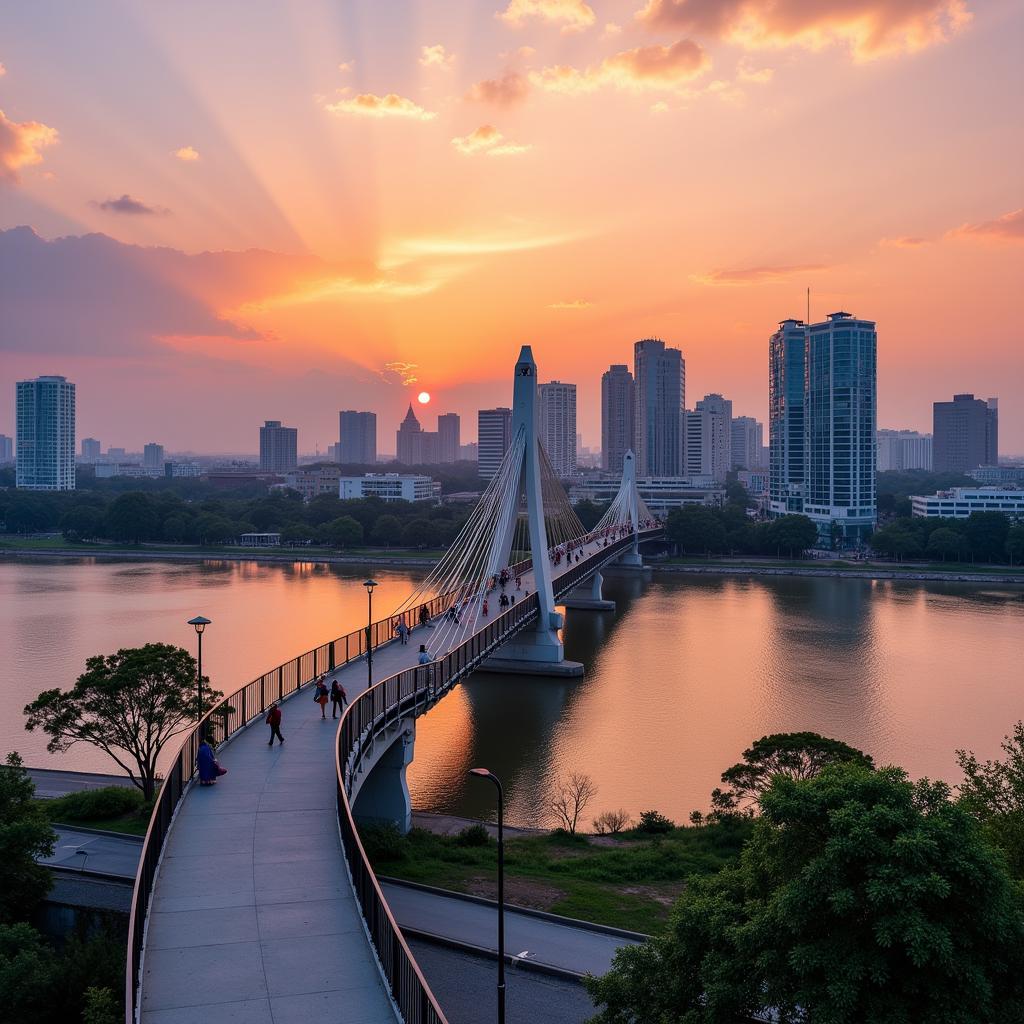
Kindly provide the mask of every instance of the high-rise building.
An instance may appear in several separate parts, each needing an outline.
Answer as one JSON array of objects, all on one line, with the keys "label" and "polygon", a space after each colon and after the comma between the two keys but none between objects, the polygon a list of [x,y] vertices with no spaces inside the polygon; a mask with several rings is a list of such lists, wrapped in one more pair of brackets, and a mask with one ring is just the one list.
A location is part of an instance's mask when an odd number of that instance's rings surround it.
[{"label": "high-rise building", "polygon": [[121,447],[108,447],[106,455],[106,460],[113,462],[124,462],[127,458],[127,453],[125,448]]},{"label": "high-rise building", "polygon": [[0,463],[8,463],[14,461],[14,443],[12,438],[4,434],[0,434]]},{"label": "high-rise building", "polygon": [[260,469],[264,472],[284,474],[297,467],[297,428],[285,427],[278,421],[269,420],[260,429]]},{"label": "high-rise building", "polygon": [[377,422],[375,413],[347,410],[339,412],[339,440],[336,462],[351,464],[372,465],[376,463],[377,455]]},{"label": "high-rise building", "polygon": [[[719,394],[709,394],[697,402],[693,413],[687,413],[685,443],[687,474],[698,472],[704,475],[710,475],[718,482],[724,482],[732,465],[732,403]],[[702,470],[693,471],[690,453],[691,447],[699,447]],[[690,424],[695,426],[695,435],[691,446]]]},{"label": "high-rise building", "polygon": [[931,434],[923,434],[910,430],[901,430],[879,429],[877,433],[877,471],[931,470],[933,466],[933,438]]},{"label": "high-rise building", "polygon": [[437,421],[438,425],[438,462],[444,464],[453,463],[459,460],[460,438],[460,417],[456,413],[440,414]]},{"label": "high-rise building", "polygon": [[423,463],[422,429],[410,402],[407,413],[396,432],[396,458],[398,462],[407,465],[417,465]]},{"label": "high-rise building", "polygon": [[554,381],[539,385],[538,392],[540,438],[556,475],[561,479],[568,479],[575,475],[577,467],[576,385]]},{"label": "high-rise building", "polygon": [[753,417],[739,416],[732,419],[731,436],[731,456],[732,468],[750,470],[765,468],[763,460],[763,425]]},{"label": "high-rise building", "polygon": [[494,477],[511,443],[511,409],[503,407],[478,411],[478,447],[477,454],[479,475],[482,480],[489,481]]},{"label": "high-rise building", "polygon": [[778,330],[769,338],[769,512],[775,516],[802,512],[805,474],[804,406],[806,326],[802,320],[787,319],[780,322]]},{"label": "high-rise building", "polygon": [[16,385],[16,486],[23,489],[40,490],[75,490],[75,436],[76,396],[75,385],[62,376],[43,376],[32,380],[19,381]]},{"label": "high-rise building", "polygon": [[101,444],[99,440],[92,438],[84,438],[81,442],[81,459],[85,462],[96,462],[101,456]]},{"label": "high-rise building", "polygon": [[635,391],[633,375],[625,364],[613,364],[601,377],[601,413],[602,417],[601,454],[601,468],[608,473],[622,474],[624,454],[633,447],[635,430]]},{"label": "high-rise building", "polygon": [[987,402],[975,398],[973,394],[956,394],[951,402],[935,402],[933,406],[933,465],[935,471],[967,473],[981,465],[998,465],[998,399],[991,398]]},{"label": "high-rise building", "polygon": [[635,395],[634,418],[634,446],[638,476],[679,476],[683,474],[684,456],[685,362],[679,349],[665,347],[664,342],[656,339],[646,339],[634,343],[634,381]]},{"label": "high-rise building", "polygon": [[143,455],[143,468],[151,475],[163,475],[164,469],[165,454],[163,445],[156,443],[148,443],[144,446]]},{"label": "high-rise building", "polygon": [[876,421],[877,387],[876,359],[877,339],[875,322],[858,319],[848,312],[829,313],[827,321],[807,326],[805,354],[805,487],[803,512],[817,524],[820,541],[827,546],[841,546],[865,541],[876,524]]}]

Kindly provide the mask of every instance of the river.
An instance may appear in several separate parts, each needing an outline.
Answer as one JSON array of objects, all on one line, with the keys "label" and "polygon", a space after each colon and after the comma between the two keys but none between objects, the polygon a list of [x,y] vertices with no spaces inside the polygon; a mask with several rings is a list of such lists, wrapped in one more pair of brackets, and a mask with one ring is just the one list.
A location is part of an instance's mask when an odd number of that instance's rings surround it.
[{"label": "river", "polygon": [[[645,579],[608,576],[605,594],[618,602],[616,613],[568,612],[564,638],[567,656],[588,666],[580,681],[479,674],[455,690],[417,724],[416,757],[408,776],[416,808],[485,818],[491,810],[492,791],[464,773],[482,763],[504,779],[511,823],[546,825],[551,790],[573,770],[588,773],[598,789],[587,815],[621,807],[633,815],[651,807],[682,821],[691,809],[705,809],[719,775],[754,738],[772,731],[809,729],[835,736],[870,752],[879,764],[900,763],[913,774],[956,781],[955,749],[963,747],[996,757],[1002,737],[1023,714],[1021,657],[1024,652],[1024,587],[789,577],[697,577],[658,572]],[[0,562],[0,599],[7,610],[0,648],[0,752],[17,748],[30,766],[116,771],[103,754],[83,746],[57,757],[46,753],[44,737],[23,731],[21,707],[43,688],[71,686],[89,655],[155,640],[194,647],[195,637],[185,620],[200,612],[213,620],[204,638],[204,669],[224,692],[295,654],[365,623],[366,601],[361,582],[369,567],[214,561],[200,563],[11,559]],[[382,613],[397,604],[418,573],[376,569],[375,610]]]}]

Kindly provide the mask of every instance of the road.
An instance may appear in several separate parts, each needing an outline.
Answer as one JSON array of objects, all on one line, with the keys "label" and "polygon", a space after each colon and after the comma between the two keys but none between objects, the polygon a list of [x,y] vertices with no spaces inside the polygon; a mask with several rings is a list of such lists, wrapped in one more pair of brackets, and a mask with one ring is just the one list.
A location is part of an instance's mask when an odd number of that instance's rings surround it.
[{"label": "road", "polygon": [[61,826],[55,828],[58,838],[52,857],[40,859],[39,863],[63,869],[78,870],[85,874],[102,874],[134,881],[142,846],[142,839],[80,830]]},{"label": "road", "polygon": [[26,769],[36,788],[36,796],[45,799],[56,798],[70,793],[113,786],[129,787],[133,785],[126,776],[94,773],[32,768]]}]

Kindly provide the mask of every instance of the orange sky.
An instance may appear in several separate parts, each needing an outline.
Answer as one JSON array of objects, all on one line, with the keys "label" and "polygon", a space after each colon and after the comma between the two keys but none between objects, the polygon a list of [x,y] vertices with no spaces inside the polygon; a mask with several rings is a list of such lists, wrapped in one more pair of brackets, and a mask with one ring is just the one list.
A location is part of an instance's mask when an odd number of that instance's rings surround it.
[{"label": "orange sky", "polygon": [[[376,408],[385,452],[413,389],[432,392],[431,412],[460,411],[466,440],[475,435],[475,409],[509,401],[508,376],[521,343],[532,342],[543,377],[577,382],[584,442],[599,443],[599,376],[610,362],[631,362],[633,340],[652,334],[684,349],[688,405],[713,390],[733,399],[736,414],[766,415],[767,338],[780,318],[803,315],[808,285],[813,318],[839,308],[879,321],[880,425],[930,429],[930,403],[960,390],[1001,397],[1002,452],[1024,452],[1024,359],[1015,302],[1024,267],[1021,110],[1024,10],[1010,0],[523,0],[479,2],[128,3],[39,1],[0,12],[0,229],[33,228],[1,236],[0,396],[25,374],[64,372],[79,384],[79,434],[130,447],[155,439],[174,449],[253,451],[259,422],[274,417],[299,426],[302,451],[336,441],[338,408]],[[97,231],[121,243],[68,239]],[[0,431],[13,433],[13,414],[5,402]]]}]

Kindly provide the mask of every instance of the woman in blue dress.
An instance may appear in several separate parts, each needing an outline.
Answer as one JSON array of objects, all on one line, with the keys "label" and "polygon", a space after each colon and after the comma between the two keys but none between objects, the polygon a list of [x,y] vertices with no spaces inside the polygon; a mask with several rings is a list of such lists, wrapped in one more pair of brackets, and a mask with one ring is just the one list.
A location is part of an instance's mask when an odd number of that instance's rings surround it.
[{"label": "woman in blue dress", "polygon": [[220,767],[215,758],[213,750],[207,740],[203,739],[198,749],[197,756],[197,766],[201,785],[211,785],[215,784],[218,776],[225,773]]}]

